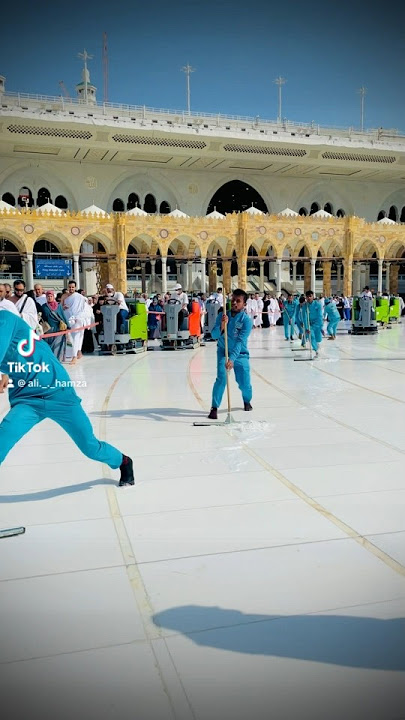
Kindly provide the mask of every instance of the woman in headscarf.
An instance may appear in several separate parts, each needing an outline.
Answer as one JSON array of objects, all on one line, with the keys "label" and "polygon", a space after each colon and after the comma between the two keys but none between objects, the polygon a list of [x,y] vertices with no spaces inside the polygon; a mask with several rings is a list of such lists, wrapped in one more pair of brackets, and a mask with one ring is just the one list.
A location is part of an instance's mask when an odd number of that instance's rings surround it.
[{"label": "woman in headscarf", "polygon": [[[50,326],[49,333],[59,332],[59,331],[68,329],[68,322],[62,307],[55,299],[55,294],[53,290],[48,290],[46,293],[46,303],[43,304],[41,308],[42,316],[43,320]],[[46,333],[45,338],[57,359],[63,361],[66,353],[67,335],[46,338]]]},{"label": "woman in headscarf", "polygon": [[97,324],[96,329],[96,338],[98,345],[100,345],[99,340],[99,335],[103,333],[103,315],[101,309],[105,304],[105,295],[100,295],[97,302],[93,307],[94,320]]},{"label": "woman in headscarf", "polygon": [[[82,349],[82,354],[90,354],[94,352],[94,342],[92,329],[89,328],[84,330]],[[94,319],[93,308],[91,304],[91,298],[87,298],[87,303],[85,309],[85,324],[90,325],[94,323]]]}]

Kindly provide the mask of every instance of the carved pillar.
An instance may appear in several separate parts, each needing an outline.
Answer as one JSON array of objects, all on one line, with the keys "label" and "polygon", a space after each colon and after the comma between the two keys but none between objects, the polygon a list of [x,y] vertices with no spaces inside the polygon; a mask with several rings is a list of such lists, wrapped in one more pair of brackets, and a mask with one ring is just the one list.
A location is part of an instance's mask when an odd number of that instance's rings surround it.
[{"label": "carved pillar", "polygon": [[297,290],[297,261],[292,261],[292,276],[293,292],[295,293]]},{"label": "carved pillar", "polygon": [[232,281],[231,274],[231,260],[224,260],[222,264],[223,268],[223,292],[224,298],[229,291],[230,293]]},{"label": "carved pillar", "polygon": [[211,261],[209,264],[209,293],[212,293],[216,291],[217,285],[217,265],[216,261]]},{"label": "carved pillar", "polygon": [[378,262],[378,276],[377,291],[378,293],[382,293],[382,289],[383,269],[383,259],[379,257]]},{"label": "carved pillar", "polygon": [[352,295],[353,275],[353,262],[352,257],[348,257],[343,260],[344,273],[343,290],[344,295],[349,297]]},{"label": "carved pillar", "polygon": [[163,294],[167,293],[167,257],[162,257],[162,261],[161,259],[162,265],[162,292]]},{"label": "carved pillar", "polygon": [[331,281],[331,273],[332,265],[331,261],[323,261],[323,292],[324,296],[329,296],[332,294]]},{"label": "carved pillar", "polygon": [[398,279],[399,271],[400,267],[399,264],[392,264],[391,266],[390,279],[390,291],[392,295],[398,295]]},{"label": "carved pillar", "polygon": [[281,267],[282,259],[277,257],[276,262],[276,287],[277,293],[281,293]]},{"label": "carved pillar", "polygon": [[259,289],[261,293],[264,293],[264,260],[260,260],[259,263],[259,269],[260,267],[259,276]]},{"label": "carved pillar", "polygon": [[304,289],[305,293],[308,290],[312,290],[311,283],[311,267],[309,262],[305,260],[304,265]]},{"label": "carved pillar", "polygon": [[127,253],[126,232],[125,219],[117,216],[117,220],[113,230],[113,237],[115,241],[116,255],[116,261],[109,261],[109,278],[115,289],[125,294],[127,293],[127,272],[126,261]]},{"label": "carved pillar", "polygon": [[247,290],[247,255],[249,246],[248,241],[247,219],[246,214],[240,213],[238,217],[238,231],[236,247],[238,262],[238,287],[244,290]]}]

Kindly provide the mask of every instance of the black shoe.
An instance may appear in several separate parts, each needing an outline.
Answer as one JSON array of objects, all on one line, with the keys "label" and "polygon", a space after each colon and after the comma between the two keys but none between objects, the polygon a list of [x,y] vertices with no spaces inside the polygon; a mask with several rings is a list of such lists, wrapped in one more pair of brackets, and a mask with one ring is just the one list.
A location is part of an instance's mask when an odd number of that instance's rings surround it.
[{"label": "black shoe", "polygon": [[208,416],[208,419],[216,420],[218,419],[217,408],[212,407],[210,412]]},{"label": "black shoe", "polygon": [[250,403],[246,403],[245,401],[244,405],[244,409],[245,411],[249,411],[253,410],[252,405]]},{"label": "black shoe", "polygon": [[120,487],[126,485],[134,485],[133,462],[131,458],[124,455],[123,457],[123,461],[120,466],[120,470],[121,474],[119,484]]}]

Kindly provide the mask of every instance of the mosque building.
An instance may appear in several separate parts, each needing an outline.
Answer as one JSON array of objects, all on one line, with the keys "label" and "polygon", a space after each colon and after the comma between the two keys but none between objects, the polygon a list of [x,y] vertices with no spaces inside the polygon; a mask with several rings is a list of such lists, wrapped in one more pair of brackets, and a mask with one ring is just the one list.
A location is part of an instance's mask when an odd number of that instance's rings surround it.
[{"label": "mosque building", "polygon": [[4,281],[23,276],[30,288],[37,278],[61,290],[69,272],[90,295],[110,281],[119,290],[164,291],[177,281],[189,290],[202,291],[240,286],[249,290],[309,289],[353,295],[366,285],[394,293],[405,292],[405,136],[393,130],[338,129],[284,121],[272,122],[255,118],[182,112],[97,102],[97,92],[85,63],[76,98],[43,96],[7,91],[5,78],[0,76],[0,278]]}]

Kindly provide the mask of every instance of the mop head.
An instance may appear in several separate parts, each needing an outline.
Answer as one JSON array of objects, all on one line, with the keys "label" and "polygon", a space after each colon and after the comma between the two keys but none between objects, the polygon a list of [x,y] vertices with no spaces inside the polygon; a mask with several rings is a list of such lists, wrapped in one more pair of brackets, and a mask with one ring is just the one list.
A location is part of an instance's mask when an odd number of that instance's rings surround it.
[{"label": "mop head", "polygon": [[243,421],[227,426],[231,435],[242,442],[248,442],[262,437],[270,432],[269,424],[265,421]]}]

